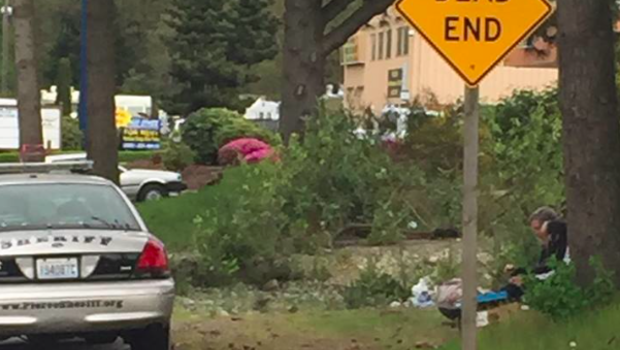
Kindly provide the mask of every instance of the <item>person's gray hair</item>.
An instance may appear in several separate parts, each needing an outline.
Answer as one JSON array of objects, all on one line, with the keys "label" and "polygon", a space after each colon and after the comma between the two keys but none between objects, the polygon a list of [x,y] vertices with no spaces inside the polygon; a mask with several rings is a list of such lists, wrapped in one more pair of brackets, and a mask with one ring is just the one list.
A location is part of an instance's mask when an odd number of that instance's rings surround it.
[{"label": "person's gray hair", "polygon": [[536,220],[542,223],[549,221],[556,220],[559,218],[559,215],[553,208],[544,206],[546,207],[541,207],[537,209],[530,215],[528,223],[529,222],[530,223]]}]

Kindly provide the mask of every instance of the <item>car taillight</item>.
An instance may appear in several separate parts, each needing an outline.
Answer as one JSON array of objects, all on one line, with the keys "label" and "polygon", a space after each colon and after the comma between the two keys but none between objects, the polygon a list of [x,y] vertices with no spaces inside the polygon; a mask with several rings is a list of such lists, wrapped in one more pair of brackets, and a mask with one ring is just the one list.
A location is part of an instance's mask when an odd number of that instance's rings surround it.
[{"label": "car taillight", "polygon": [[153,277],[164,277],[169,275],[169,266],[167,254],[163,243],[155,239],[150,239],[145,246],[136,266],[136,272],[141,276],[147,275]]}]

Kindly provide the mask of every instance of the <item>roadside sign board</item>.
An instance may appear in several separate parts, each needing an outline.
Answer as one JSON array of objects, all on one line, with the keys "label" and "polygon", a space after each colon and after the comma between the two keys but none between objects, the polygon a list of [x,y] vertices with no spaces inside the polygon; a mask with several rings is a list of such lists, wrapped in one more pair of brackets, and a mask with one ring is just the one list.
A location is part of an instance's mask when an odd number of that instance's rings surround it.
[{"label": "roadside sign board", "polygon": [[398,0],[397,9],[462,78],[469,86],[474,87],[518,45],[523,41],[552,14],[553,8],[548,0]]},{"label": "roadside sign board", "polygon": [[[20,148],[19,135],[19,114],[17,106],[5,105],[7,106],[0,106],[0,150],[17,150]],[[62,114],[60,109],[56,107],[42,107],[41,112],[44,147],[50,146],[52,150],[57,150],[61,149],[62,140],[61,133]]]},{"label": "roadside sign board", "polygon": [[121,146],[121,150],[157,150],[161,149],[161,120],[149,120],[138,118],[134,118],[126,127],[120,128]]}]

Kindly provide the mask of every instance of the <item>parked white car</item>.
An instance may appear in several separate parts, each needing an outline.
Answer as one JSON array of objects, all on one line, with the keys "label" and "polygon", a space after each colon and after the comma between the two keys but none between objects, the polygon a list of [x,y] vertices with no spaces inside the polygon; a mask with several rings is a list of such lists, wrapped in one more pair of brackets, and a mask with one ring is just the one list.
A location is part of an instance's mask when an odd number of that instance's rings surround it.
[{"label": "parked white car", "polygon": [[[131,199],[139,202],[143,201],[156,200],[166,197],[172,194],[178,194],[187,189],[187,185],[183,181],[181,174],[168,171],[137,169],[129,169],[119,166],[120,176],[120,186],[124,193]],[[56,163],[82,161],[86,160],[86,153],[76,153],[74,154],[55,155],[46,157],[46,163]]]}]

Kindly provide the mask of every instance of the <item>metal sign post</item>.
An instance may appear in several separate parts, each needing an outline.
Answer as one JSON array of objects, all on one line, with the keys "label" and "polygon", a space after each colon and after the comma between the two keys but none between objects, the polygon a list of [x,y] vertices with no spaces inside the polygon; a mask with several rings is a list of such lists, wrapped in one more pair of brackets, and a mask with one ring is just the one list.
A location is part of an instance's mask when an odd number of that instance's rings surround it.
[{"label": "metal sign post", "polygon": [[477,199],[478,173],[479,133],[479,89],[466,87],[465,94],[464,153],[464,175],[463,198],[463,257],[462,266],[463,288],[462,333],[462,350],[475,350],[477,346],[476,332],[477,298],[477,229],[478,207]]}]

